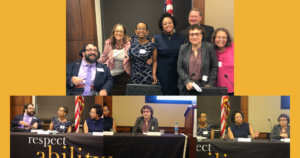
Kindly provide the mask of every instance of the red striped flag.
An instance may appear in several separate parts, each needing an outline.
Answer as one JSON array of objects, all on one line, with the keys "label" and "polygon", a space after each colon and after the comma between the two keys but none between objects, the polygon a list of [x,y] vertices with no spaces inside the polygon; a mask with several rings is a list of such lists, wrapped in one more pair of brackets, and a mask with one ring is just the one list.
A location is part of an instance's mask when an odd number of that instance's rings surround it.
[{"label": "red striped flag", "polygon": [[84,97],[82,96],[75,96],[75,133],[79,133],[80,117],[82,111],[84,107]]},{"label": "red striped flag", "polygon": [[172,0],[165,0],[165,9],[164,7],[165,12],[167,12],[171,14],[172,16],[173,14],[173,7]]},{"label": "red striped flag", "polygon": [[226,123],[227,125],[226,121],[230,111],[230,107],[229,98],[228,96],[222,96],[221,103],[221,138],[225,138],[225,137]]}]

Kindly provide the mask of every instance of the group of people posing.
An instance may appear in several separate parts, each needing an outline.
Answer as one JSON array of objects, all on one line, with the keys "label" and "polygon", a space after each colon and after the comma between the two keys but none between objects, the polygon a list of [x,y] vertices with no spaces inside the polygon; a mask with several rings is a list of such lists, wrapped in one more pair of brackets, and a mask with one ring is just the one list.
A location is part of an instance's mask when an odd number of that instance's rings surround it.
[{"label": "group of people posing", "polygon": [[[258,131],[254,131],[253,127],[248,123],[243,122],[244,116],[241,111],[235,111],[231,116],[232,125],[228,127],[227,132],[227,137],[231,139],[238,138],[250,138],[254,139],[259,137],[259,133]],[[278,118],[278,124],[274,126],[269,136],[272,139],[290,138],[290,131],[289,120],[290,122],[289,116],[285,114],[281,114]],[[215,133],[212,125],[207,123],[207,114],[201,111],[198,115],[197,134],[197,136],[200,136],[205,138],[212,139],[216,138],[219,136],[215,136]]]},{"label": "group of people posing", "polygon": [[[116,122],[113,118],[109,116],[110,110],[107,105],[102,106],[97,104],[91,106],[89,113],[90,117],[84,121],[83,126],[82,132],[84,133],[101,132],[106,131],[117,132]],[[31,129],[45,129],[42,124],[39,118],[35,117],[35,108],[33,104],[26,104],[24,107],[23,114],[17,116],[13,119],[11,123],[11,131],[31,131]],[[153,111],[152,107],[148,105],[144,105],[140,111],[142,116],[138,117],[134,126],[132,129],[132,133],[142,133],[150,131],[159,131],[158,125],[158,121],[153,115]],[[72,126],[72,122],[66,119],[66,115],[68,114],[68,108],[64,106],[59,107],[57,112],[57,116],[52,118],[49,126],[49,130],[55,130],[61,133],[69,133],[75,130]]]},{"label": "group of people posing", "polygon": [[219,28],[215,30],[211,26],[200,24],[202,18],[202,14],[200,10],[196,8],[190,11],[188,20],[190,25],[188,28],[179,32],[175,32],[176,22],[175,17],[168,13],[164,13],[159,19],[158,26],[162,32],[156,35],[151,40],[147,36],[149,32],[149,25],[145,22],[141,22],[137,23],[134,36],[130,38],[124,25],[120,24],[116,24],[113,28],[110,36],[105,42],[103,51],[101,56],[96,44],[90,43],[85,45],[79,54],[83,59],[67,65],[67,95],[125,95],[125,89],[119,93],[122,88],[115,85],[137,84],[160,85],[162,94],[165,95],[187,95],[194,90],[194,83],[201,87],[226,87],[229,94],[233,95],[234,91],[234,45],[231,37],[226,28]]}]

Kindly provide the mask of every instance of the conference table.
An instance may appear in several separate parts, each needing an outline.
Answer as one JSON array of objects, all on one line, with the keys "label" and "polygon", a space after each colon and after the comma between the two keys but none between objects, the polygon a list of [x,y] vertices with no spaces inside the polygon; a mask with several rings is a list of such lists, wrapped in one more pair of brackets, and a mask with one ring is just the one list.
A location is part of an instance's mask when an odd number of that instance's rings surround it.
[{"label": "conference table", "polygon": [[239,142],[236,140],[220,139],[210,140],[206,139],[208,140],[197,141],[196,149],[198,158],[289,158],[290,156],[290,143],[282,142],[278,140],[272,141],[264,139],[255,139],[250,141],[252,142]]},{"label": "conference table", "polygon": [[58,134],[42,134],[23,132],[10,132],[11,144],[11,158],[22,158],[26,157],[35,158],[45,157],[60,158],[77,158],[79,157],[84,158],[89,157],[94,158],[98,157],[119,158],[138,158],[142,157],[147,158],[159,157],[178,158],[185,157],[185,150],[187,138],[185,135],[178,135],[167,133],[160,136],[149,136],[141,134],[121,133],[117,133],[111,136],[95,136],[91,134],[76,133]]}]

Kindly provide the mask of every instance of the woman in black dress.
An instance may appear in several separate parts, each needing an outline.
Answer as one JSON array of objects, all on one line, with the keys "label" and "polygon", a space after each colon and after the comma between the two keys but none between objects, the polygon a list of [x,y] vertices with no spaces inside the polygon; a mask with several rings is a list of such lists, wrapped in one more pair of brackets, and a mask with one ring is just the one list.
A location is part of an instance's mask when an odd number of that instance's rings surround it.
[{"label": "woman in black dress", "polygon": [[180,46],[184,43],[184,35],[175,32],[176,23],[176,19],[170,14],[168,13],[164,13],[160,18],[158,23],[159,27],[162,31],[162,33],[155,35],[151,41],[156,43],[157,55],[157,76],[161,86],[163,95],[177,95],[179,94],[177,85],[178,83],[177,64],[177,60]]},{"label": "woman in black dress", "polygon": [[103,108],[103,131],[113,131],[115,133],[117,132],[116,128],[116,124],[115,120],[111,117],[109,116],[110,110],[108,106],[106,105],[104,105]]}]

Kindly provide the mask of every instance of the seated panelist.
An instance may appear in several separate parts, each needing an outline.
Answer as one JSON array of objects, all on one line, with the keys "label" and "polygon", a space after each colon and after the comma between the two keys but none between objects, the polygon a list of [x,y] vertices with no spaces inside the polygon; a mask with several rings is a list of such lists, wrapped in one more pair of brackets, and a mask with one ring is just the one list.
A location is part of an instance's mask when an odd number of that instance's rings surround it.
[{"label": "seated panelist", "polygon": [[41,123],[39,119],[40,118],[38,118],[34,116],[35,112],[35,108],[33,104],[27,104],[24,106],[23,113],[23,114],[17,116],[12,120],[11,125],[12,128],[30,129],[41,129],[42,127]]},{"label": "seated panelist", "polygon": [[275,125],[272,130],[271,133],[271,138],[273,139],[290,138],[290,128],[289,124],[290,120],[288,115],[284,114],[280,114],[282,115],[279,115],[278,120],[279,124]]},{"label": "seated panelist", "polygon": [[89,113],[90,114],[90,118],[86,119],[84,123],[83,129],[84,133],[101,132],[103,132],[103,119],[101,118],[103,113],[103,111],[101,105],[96,104],[94,105],[93,105]]},{"label": "seated panelist", "polygon": [[234,124],[229,127],[228,128],[228,136],[230,139],[239,138],[248,138],[249,135],[252,139],[253,139],[258,137],[259,133],[260,132],[254,132],[252,126],[247,123],[244,123],[243,120],[244,116],[241,112],[237,111],[232,114],[231,120]]},{"label": "seated panelist", "polygon": [[197,132],[197,136],[200,136],[212,139],[214,139],[214,133],[213,126],[208,124],[207,121],[207,117],[206,113],[202,112],[200,112],[200,114],[198,116],[198,121]]},{"label": "seated panelist", "polygon": [[58,117],[57,115],[57,117],[53,117],[50,124],[49,130],[55,130],[61,133],[66,133],[66,132],[70,133],[72,129],[72,123],[65,118],[65,117],[68,113],[68,108],[64,106],[60,106],[57,112]]},{"label": "seated panelist", "polygon": [[133,133],[143,133],[150,132],[159,131],[158,122],[157,118],[153,117],[153,111],[152,107],[148,105],[145,105],[141,108],[141,112],[142,116],[138,117],[133,128],[132,134]]}]

